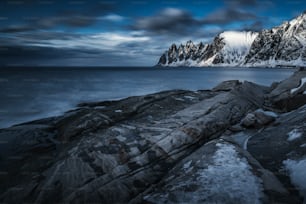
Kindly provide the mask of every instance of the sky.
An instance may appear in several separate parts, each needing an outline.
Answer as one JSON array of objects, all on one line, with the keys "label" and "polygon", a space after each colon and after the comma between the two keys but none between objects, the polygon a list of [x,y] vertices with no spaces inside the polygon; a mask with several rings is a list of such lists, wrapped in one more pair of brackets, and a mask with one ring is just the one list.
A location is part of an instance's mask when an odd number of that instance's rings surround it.
[{"label": "sky", "polygon": [[300,15],[306,8],[304,0],[219,0],[135,0],[131,1],[125,0],[91,0],[85,1],[73,0],[69,1],[39,0],[0,0],[0,66],[115,66],[136,66],[155,66],[163,52],[169,48],[173,43],[183,44],[190,40],[196,43],[202,42],[208,43],[221,32],[228,30],[237,30],[258,31],[271,28]]}]

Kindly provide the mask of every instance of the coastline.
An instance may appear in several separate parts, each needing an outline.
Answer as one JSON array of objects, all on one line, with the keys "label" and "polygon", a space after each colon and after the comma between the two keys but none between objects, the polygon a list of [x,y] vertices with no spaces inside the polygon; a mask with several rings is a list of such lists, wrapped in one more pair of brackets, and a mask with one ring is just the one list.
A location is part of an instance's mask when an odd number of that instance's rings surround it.
[{"label": "coastline", "polygon": [[[144,202],[161,203],[168,201],[186,202],[191,197],[212,202],[240,199],[237,203],[247,203],[249,198],[260,201],[301,203],[304,195],[300,192],[288,173],[280,171],[288,161],[301,161],[306,154],[302,145],[306,143],[305,135],[306,85],[300,84],[306,76],[306,71],[302,68],[289,78],[268,87],[248,82],[240,82],[236,80],[226,81],[209,90],[194,91],[174,90],[141,96],[134,96],[116,101],[106,101],[80,104],[76,109],[67,112],[63,115],[24,123],[0,130],[1,141],[0,160],[1,181],[0,188],[0,201],[11,203],[25,202],[46,203],[50,197],[56,202],[95,202],[112,203],[117,202],[140,203]],[[205,185],[212,183],[211,190],[216,185],[221,185],[227,179],[229,185],[219,189],[222,194],[213,191],[207,198]],[[292,142],[288,141],[288,134],[294,130],[302,135]],[[230,189],[238,183],[243,187],[242,195]],[[233,172],[247,172],[241,178]],[[209,178],[207,169],[216,169]],[[228,162],[234,162],[234,169],[228,168]],[[247,140],[239,140],[239,135],[246,135]],[[219,173],[218,166],[225,170]],[[246,185],[245,180],[253,185]],[[204,170],[207,174],[201,175]]]}]

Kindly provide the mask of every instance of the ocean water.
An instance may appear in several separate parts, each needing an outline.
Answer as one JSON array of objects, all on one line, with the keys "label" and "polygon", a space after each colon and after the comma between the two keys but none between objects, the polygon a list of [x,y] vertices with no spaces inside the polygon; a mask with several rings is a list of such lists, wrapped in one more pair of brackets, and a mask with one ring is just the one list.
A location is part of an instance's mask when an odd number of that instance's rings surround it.
[{"label": "ocean water", "polygon": [[70,109],[73,109],[77,104],[82,102],[99,101],[119,99],[131,96],[147,94],[172,89],[201,90],[212,88],[222,81],[235,79],[243,81],[249,81],[264,85],[269,85],[275,81],[279,81],[286,78],[296,70],[292,69],[234,68],[128,68],[59,68],[0,68],[0,128],[4,128],[16,124],[46,117],[59,115]]}]

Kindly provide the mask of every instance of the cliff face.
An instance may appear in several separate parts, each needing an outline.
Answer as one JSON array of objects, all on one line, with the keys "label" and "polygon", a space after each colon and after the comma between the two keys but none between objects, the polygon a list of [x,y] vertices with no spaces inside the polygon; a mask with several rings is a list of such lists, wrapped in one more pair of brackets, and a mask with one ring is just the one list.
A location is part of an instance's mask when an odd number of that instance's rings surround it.
[{"label": "cliff face", "polygon": [[254,41],[250,49],[249,53],[246,57],[245,64],[251,64],[256,65],[267,64],[273,66],[280,64],[287,65],[297,65],[306,64],[306,15],[305,13],[292,20],[270,30],[265,30],[259,33],[258,37]]},{"label": "cliff face", "polygon": [[299,71],[288,79],[266,88],[249,82],[227,81],[208,91],[184,91],[180,90],[163,92],[144,96],[132,97],[118,101],[110,101],[80,104],[78,108],[58,117],[44,119],[14,126],[10,128],[0,130],[0,179],[0,201],[6,203],[64,203],[164,203],[175,202],[248,203],[252,202],[261,203],[302,203],[305,187],[297,178],[305,168],[306,118],[306,71]]},{"label": "cliff face", "polygon": [[306,14],[304,13],[292,20],[270,30],[264,30],[258,33],[252,32],[243,32],[229,31],[221,33],[216,37],[212,43],[204,45],[203,42],[195,46],[192,41],[188,41],[186,45],[181,45],[177,49],[175,43],[162,55],[158,63],[159,66],[263,66],[267,67],[286,66],[306,66]]}]

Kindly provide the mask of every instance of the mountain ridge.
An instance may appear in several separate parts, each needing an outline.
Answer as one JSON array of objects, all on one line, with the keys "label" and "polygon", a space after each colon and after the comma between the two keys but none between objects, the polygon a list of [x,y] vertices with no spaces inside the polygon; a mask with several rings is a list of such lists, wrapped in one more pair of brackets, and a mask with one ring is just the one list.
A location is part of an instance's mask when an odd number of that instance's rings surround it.
[{"label": "mountain ridge", "polygon": [[163,53],[158,62],[157,66],[175,67],[182,66],[198,67],[213,66],[226,66],[253,67],[268,67],[291,66],[306,66],[306,12],[303,13],[290,21],[286,21],[280,25],[272,28],[273,29],[265,29],[259,32],[245,31],[225,31],[217,35],[211,43],[205,44],[201,42],[195,45],[190,39],[185,45],[182,44],[178,46],[176,44],[172,44],[168,50]]}]

